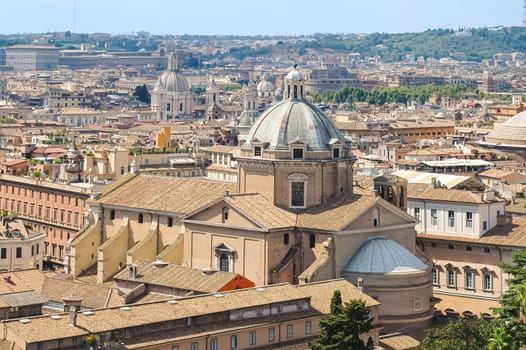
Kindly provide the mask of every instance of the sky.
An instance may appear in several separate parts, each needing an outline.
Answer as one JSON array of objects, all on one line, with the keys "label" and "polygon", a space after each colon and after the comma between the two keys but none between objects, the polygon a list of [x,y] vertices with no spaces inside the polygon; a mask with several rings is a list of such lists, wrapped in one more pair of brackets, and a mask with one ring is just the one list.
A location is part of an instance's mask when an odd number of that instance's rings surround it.
[{"label": "sky", "polygon": [[155,34],[289,35],[299,35],[317,33],[364,33],[383,32],[387,33],[418,32],[429,29],[444,28],[457,29],[461,27],[474,28],[500,26],[518,26],[522,24],[523,0],[332,0],[141,0],[1,0],[0,15],[0,34],[69,31],[80,33],[106,32],[114,34],[128,34],[139,31],[146,31]]}]

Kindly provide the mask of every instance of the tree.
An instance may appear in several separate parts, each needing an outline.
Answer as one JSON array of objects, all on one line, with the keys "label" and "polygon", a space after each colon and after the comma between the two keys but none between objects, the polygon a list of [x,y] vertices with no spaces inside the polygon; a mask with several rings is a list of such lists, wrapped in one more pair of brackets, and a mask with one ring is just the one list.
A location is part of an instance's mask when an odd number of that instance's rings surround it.
[{"label": "tree", "polygon": [[421,344],[421,350],[474,350],[485,349],[491,335],[492,328],[491,323],[481,319],[461,319],[456,322],[450,322],[445,327],[428,330]]},{"label": "tree", "polygon": [[151,100],[151,97],[146,86],[147,85],[141,85],[136,87],[134,92],[133,94],[138,100],[147,104],[150,104]]},{"label": "tree", "polygon": [[502,296],[501,301],[501,308],[495,310],[505,318],[518,318],[520,314],[520,293],[523,288],[522,287],[526,282],[526,251],[520,250],[516,250],[513,255],[511,263],[503,263],[502,268],[503,272],[507,273],[511,276],[507,281],[509,288]]},{"label": "tree", "polygon": [[362,350],[374,349],[371,338],[366,345],[359,336],[368,332],[372,327],[372,320],[369,316],[369,310],[363,300],[352,300],[342,305],[341,296],[340,291],[335,291],[331,300],[331,313],[320,321],[320,333],[318,337],[309,343],[309,347],[313,350],[331,350],[344,349]]},{"label": "tree", "polygon": [[489,339],[488,340],[488,349],[491,350],[503,350],[510,349],[511,342],[511,338],[507,333],[505,328],[501,327],[495,327]]}]

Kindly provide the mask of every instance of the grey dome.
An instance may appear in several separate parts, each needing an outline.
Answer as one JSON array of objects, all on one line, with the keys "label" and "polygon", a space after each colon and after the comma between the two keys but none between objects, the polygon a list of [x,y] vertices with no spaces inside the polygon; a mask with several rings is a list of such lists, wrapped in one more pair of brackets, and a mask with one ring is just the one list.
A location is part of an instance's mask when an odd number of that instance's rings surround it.
[{"label": "grey dome", "polygon": [[184,76],[184,75],[178,72],[178,60],[176,54],[171,54],[168,60],[168,66],[166,71],[162,73],[156,82],[153,90],[163,90],[167,92],[189,93],[190,91],[187,79]]},{"label": "grey dome", "polygon": [[354,273],[376,273],[381,274],[397,272],[400,273],[422,271],[428,269],[425,264],[407,249],[395,241],[384,237],[371,237],[365,242],[349,260],[345,265],[341,272]]},{"label": "grey dome", "polygon": [[329,151],[331,146],[336,140],[340,141],[345,149],[349,147],[348,142],[335,125],[332,120],[325,115],[321,110],[304,100],[292,99],[288,99],[278,103],[267,110],[259,117],[249,133],[245,145],[248,149],[253,142],[259,142],[268,143],[267,149],[274,150],[289,150],[289,143],[300,141],[306,143],[309,150],[316,151]]},{"label": "grey dome", "polygon": [[274,92],[275,88],[271,81],[265,80],[260,81],[257,86],[257,91],[262,92]]},{"label": "grey dome", "polygon": [[526,141],[526,110],[517,114],[499,126],[488,134],[485,139],[492,142],[510,144],[524,144]]},{"label": "grey dome", "polygon": [[172,71],[164,71],[158,79],[153,89],[162,89],[168,92],[190,93],[190,91],[187,79],[180,73]]}]

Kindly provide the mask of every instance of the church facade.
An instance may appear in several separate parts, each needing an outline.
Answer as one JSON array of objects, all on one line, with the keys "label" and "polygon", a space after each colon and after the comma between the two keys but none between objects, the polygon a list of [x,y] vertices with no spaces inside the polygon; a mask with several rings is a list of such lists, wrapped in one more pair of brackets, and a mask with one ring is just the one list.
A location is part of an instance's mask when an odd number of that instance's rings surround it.
[{"label": "church facade", "polygon": [[107,280],[125,266],[138,259],[163,260],[195,268],[221,270],[241,274],[259,286],[283,282],[301,284],[341,277],[346,278],[379,301],[380,322],[393,331],[411,324],[423,325],[432,317],[431,265],[415,246],[415,219],[406,213],[407,183],[396,177],[379,178],[375,183],[375,193],[353,183],[353,158],[349,140],[344,137],[328,117],[304,99],[304,79],[302,73],[294,69],[285,78],[284,100],[276,104],[262,114],[249,131],[238,159],[238,183],[231,184],[195,179],[156,180],[154,185],[146,175],[131,175],[91,203],[90,226],[72,242],[68,255],[72,273],[78,274],[96,265],[99,283]]}]

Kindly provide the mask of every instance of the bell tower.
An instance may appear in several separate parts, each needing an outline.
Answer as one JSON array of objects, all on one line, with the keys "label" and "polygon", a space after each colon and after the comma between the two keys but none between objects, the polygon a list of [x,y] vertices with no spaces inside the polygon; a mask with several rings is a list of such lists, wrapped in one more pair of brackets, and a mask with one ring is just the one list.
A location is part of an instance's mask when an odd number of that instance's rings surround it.
[{"label": "bell tower", "polygon": [[374,178],[374,189],[378,196],[382,198],[405,211],[407,210],[407,180],[395,175],[387,175]]}]

